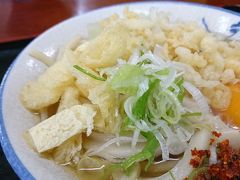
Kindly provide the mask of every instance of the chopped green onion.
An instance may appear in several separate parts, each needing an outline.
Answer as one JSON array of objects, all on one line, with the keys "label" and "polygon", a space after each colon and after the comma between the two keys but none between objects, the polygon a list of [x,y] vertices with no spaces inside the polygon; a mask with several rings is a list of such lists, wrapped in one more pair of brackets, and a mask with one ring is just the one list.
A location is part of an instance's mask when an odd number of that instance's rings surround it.
[{"label": "chopped green onion", "polygon": [[155,73],[158,75],[168,75],[170,71],[168,68],[166,68],[161,70],[160,70]]},{"label": "chopped green onion", "polygon": [[160,145],[154,134],[151,132],[141,132],[142,135],[147,139],[147,143],[141,152],[138,153],[130,157],[124,161],[122,162],[121,166],[125,171],[137,162],[145,160],[148,160],[148,164],[146,165],[145,170],[146,171],[147,169],[152,163],[154,159],[155,155],[157,149]]},{"label": "chopped green onion", "polygon": [[106,81],[106,79],[97,75],[93,74],[95,72],[90,72],[90,71],[81,67],[77,65],[72,66],[79,71],[89,76],[94,79],[102,81]]},{"label": "chopped green onion", "polygon": [[181,103],[182,102],[183,102],[184,97],[185,93],[185,90],[183,86],[184,80],[182,76],[181,76],[177,78],[176,77],[175,83],[179,88],[180,90],[177,96],[177,97]]},{"label": "chopped green onion", "polygon": [[157,83],[159,83],[158,79],[157,81],[156,79],[150,86],[148,90],[138,99],[134,106],[132,111],[134,116],[138,119],[142,119],[144,118],[146,113],[147,103],[149,97],[152,91],[155,87]]},{"label": "chopped green onion", "polygon": [[141,66],[145,64],[151,64],[151,60],[147,59],[146,59],[142,61],[137,63],[137,65]]},{"label": "chopped green onion", "polygon": [[168,90],[163,91],[159,88],[155,88],[154,94],[150,96],[148,102],[148,106],[149,110],[154,117],[154,118],[158,119],[161,118],[165,120],[169,123],[171,124],[175,124],[178,123],[181,118],[181,116],[180,109],[181,105],[178,100],[173,93]]},{"label": "chopped green onion", "polygon": [[[120,163],[123,169],[127,170],[134,164],[140,161],[147,160],[148,163],[144,170],[146,170],[154,160],[157,148],[161,147],[163,160],[168,160],[170,149],[173,145],[185,147],[189,140],[195,132],[195,128],[205,128],[205,124],[201,125],[200,118],[186,118],[189,117],[198,117],[202,115],[200,112],[188,112],[187,109],[183,103],[183,100],[185,95],[184,80],[183,76],[178,76],[178,72],[181,74],[175,67],[160,59],[150,52],[139,51],[142,57],[131,63],[126,62],[119,64],[112,70],[115,72],[110,75],[109,86],[110,88],[126,97],[124,105],[125,115],[124,112],[122,117],[127,116],[122,123],[120,133],[127,133],[132,135],[133,131],[139,132],[146,138],[147,142],[142,151],[132,156]],[[171,171],[169,171],[173,179],[176,180]]]},{"label": "chopped green onion", "polygon": [[188,112],[183,114],[182,113],[181,117],[186,118],[187,117],[196,116],[200,116],[203,114],[200,112],[194,112],[192,113]]},{"label": "chopped green onion", "polygon": [[130,119],[131,118],[128,117],[124,118],[124,119],[122,123],[120,133],[121,135],[126,134],[128,134],[129,131],[133,131],[135,128],[134,124],[133,123]]}]

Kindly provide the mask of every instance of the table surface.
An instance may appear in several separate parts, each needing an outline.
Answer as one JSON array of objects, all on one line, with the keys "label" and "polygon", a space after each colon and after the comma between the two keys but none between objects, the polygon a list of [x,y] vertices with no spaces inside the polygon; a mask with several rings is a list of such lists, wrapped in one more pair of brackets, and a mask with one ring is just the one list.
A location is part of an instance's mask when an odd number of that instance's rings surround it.
[{"label": "table surface", "polygon": [[[78,15],[91,10],[105,6],[121,3],[124,3],[136,1],[137,0],[0,0],[0,43],[10,42],[13,41],[27,39],[35,37],[53,25],[70,17]],[[218,6],[223,6],[227,5],[240,4],[240,0],[182,0],[189,2],[195,2]],[[174,0],[179,1],[181,0]]]}]

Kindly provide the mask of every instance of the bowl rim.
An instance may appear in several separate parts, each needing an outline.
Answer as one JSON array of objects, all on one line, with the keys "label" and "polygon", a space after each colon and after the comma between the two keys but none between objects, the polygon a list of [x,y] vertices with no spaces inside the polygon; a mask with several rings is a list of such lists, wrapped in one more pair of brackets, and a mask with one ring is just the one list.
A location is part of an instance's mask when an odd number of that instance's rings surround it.
[{"label": "bowl rim", "polygon": [[2,148],[7,160],[11,166],[14,171],[20,179],[32,180],[35,179],[33,176],[21,161],[15,152],[15,151],[11,143],[5,128],[5,125],[3,115],[3,97],[4,91],[6,87],[5,85],[8,79],[10,73],[18,59],[19,56],[23,53],[26,48],[30,46],[33,42],[37,41],[43,35],[48,31],[72,19],[77,18],[84,14],[93,13],[96,11],[101,10],[106,10],[113,7],[120,6],[118,7],[129,5],[146,4],[144,3],[151,4],[155,4],[153,3],[162,4],[170,4],[185,5],[199,7],[203,7],[209,9],[213,9],[219,11],[225,12],[231,14],[236,15],[240,17],[240,13],[218,7],[213,6],[199,3],[191,2],[187,2],[165,1],[143,1],[145,2],[141,2],[121,3],[117,4],[103,7],[92,10],[86,13],[81,14],[74,17],[69,18],[53,26],[46,30],[42,33],[36,38],[28,44],[14,60],[9,67],[3,77],[0,87],[0,140]]}]

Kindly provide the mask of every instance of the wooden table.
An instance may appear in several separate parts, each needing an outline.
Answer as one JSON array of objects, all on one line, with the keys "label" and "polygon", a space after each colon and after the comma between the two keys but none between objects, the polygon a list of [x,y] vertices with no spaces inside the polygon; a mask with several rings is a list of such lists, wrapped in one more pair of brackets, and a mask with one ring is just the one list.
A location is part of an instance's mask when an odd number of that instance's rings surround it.
[{"label": "wooden table", "polygon": [[[78,15],[96,8],[121,3],[132,2],[135,0],[0,0],[0,43],[3,43],[27,39],[34,38],[45,30],[57,23],[66,19],[70,17]],[[236,4],[240,4],[240,0],[183,0],[189,2],[195,2],[218,6],[231,5]]]}]

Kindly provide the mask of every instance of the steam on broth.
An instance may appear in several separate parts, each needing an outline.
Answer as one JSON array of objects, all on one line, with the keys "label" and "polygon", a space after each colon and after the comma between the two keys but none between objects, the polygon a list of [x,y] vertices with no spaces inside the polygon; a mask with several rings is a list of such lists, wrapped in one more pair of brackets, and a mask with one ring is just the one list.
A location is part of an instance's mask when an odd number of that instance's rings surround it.
[{"label": "steam on broth", "polygon": [[[27,131],[28,141],[37,153],[54,161],[58,164],[74,170],[79,179],[139,179],[143,178],[154,179],[176,179],[193,178],[204,175],[212,177],[210,169],[214,166],[221,166],[221,161],[218,149],[225,148],[239,150],[237,143],[240,138],[240,133],[236,130],[240,125],[238,107],[240,100],[239,70],[235,67],[240,57],[240,42],[235,40],[224,40],[207,31],[200,25],[195,22],[170,21],[168,15],[153,9],[148,15],[139,14],[125,9],[123,18],[115,15],[91,25],[88,39],[82,41],[78,38],[61,50],[54,60],[40,52],[34,51],[30,55],[47,65],[46,71],[35,80],[23,87],[21,94],[21,100],[24,106],[30,110],[38,113],[42,121]],[[239,177],[240,166],[231,177]]]}]

